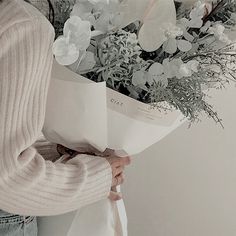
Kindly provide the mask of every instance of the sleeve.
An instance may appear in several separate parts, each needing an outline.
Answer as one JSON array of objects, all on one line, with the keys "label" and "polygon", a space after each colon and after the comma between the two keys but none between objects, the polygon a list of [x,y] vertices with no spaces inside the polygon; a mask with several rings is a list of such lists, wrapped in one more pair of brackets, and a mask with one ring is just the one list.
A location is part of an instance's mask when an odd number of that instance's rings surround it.
[{"label": "sleeve", "polygon": [[51,51],[54,34],[51,26],[45,21],[41,19],[34,19],[15,24],[11,26],[0,35],[0,132],[0,209],[15,214],[40,216],[61,214],[75,210],[81,207],[98,201],[107,198],[110,190],[112,178],[111,168],[108,162],[103,158],[86,155],[79,155],[69,161],[65,164],[46,161],[36,150],[33,145],[40,135],[43,125],[45,113],[46,100],[52,65],[52,53]]},{"label": "sleeve", "polygon": [[45,160],[49,160],[53,162],[57,161],[61,157],[57,150],[57,144],[51,142],[47,140],[46,139],[42,133],[38,138],[36,142],[35,142],[33,146],[34,146],[39,154],[42,155]]}]

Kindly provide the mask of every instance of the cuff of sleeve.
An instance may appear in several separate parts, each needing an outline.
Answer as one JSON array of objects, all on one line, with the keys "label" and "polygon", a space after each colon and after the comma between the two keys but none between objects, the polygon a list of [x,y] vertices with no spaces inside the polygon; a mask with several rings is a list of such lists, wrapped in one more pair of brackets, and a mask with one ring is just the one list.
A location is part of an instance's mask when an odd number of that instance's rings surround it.
[{"label": "cuff of sleeve", "polygon": [[38,152],[45,160],[49,160],[54,162],[56,160],[59,158],[60,158],[60,154],[57,151],[57,144],[52,143],[46,140],[45,138],[41,137],[33,145]]},{"label": "cuff of sleeve", "polygon": [[88,205],[107,198],[109,195],[111,190],[112,182],[112,170],[110,165],[108,161],[104,158],[82,154],[76,156],[83,165],[84,165],[86,174],[85,173],[85,177],[83,187],[81,190],[81,195],[86,197],[85,202],[81,205]]}]

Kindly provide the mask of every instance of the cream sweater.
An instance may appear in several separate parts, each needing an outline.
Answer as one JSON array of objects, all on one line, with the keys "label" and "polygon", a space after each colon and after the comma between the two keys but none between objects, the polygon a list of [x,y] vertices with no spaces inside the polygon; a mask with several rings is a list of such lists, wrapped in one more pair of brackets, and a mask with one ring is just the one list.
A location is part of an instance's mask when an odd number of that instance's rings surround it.
[{"label": "cream sweater", "polygon": [[54,30],[44,16],[33,7],[22,0],[3,0],[0,4],[0,209],[16,214],[37,216],[62,214],[103,199],[107,198],[110,190],[112,177],[111,168],[108,162],[103,158],[85,155],[79,155],[65,164],[51,162],[38,153],[33,145],[40,135],[44,123],[46,98],[49,84],[52,64],[52,45],[54,37]]}]

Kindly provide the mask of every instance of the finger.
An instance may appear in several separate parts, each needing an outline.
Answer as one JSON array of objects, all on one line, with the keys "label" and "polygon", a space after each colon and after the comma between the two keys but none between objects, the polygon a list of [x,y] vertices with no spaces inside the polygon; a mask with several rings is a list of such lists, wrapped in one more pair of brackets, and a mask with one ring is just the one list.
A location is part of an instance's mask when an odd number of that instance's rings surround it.
[{"label": "finger", "polygon": [[118,186],[122,184],[123,184],[124,180],[124,175],[122,172],[121,174],[117,176],[114,178],[113,179],[112,183],[112,187]]},{"label": "finger", "polygon": [[111,191],[109,197],[108,198],[112,201],[117,201],[122,199],[122,197],[121,193],[119,193]]},{"label": "finger", "polygon": [[111,162],[113,167],[118,167],[128,165],[130,162],[130,157],[111,157]]},{"label": "finger", "polygon": [[117,180],[118,184],[116,185],[120,185],[124,183],[124,174],[122,173],[116,177],[118,181]]},{"label": "finger", "polygon": [[122,167],[118,167],[113,170],[113,176],[115,177],[120,174],[124,171],[124,166],[120,166]]},{"label": "finger", "polygon": [[125,166],[129,165],[131,162],[131,158],[128,156],[126,157],[119,158],[119,165],[122,166],[122,165]]}]

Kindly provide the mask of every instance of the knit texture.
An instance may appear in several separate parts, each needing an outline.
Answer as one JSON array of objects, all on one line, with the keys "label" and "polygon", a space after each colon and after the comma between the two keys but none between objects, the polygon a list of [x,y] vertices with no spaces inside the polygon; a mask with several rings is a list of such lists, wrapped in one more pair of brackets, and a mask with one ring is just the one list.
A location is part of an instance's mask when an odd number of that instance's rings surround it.
[{"label": "knit texture", "polygon": [[60,214],[75,210],[81,207],[98,201],[108,197],[111,185],[112,176],[110,164],[103,158],[86,155],[79,155],[69,161],[65,164],[61,163],[55,163],[42,156],[33,145],[41,133],[45,116],[46,99],[49,85],[52,65],[52,45],[54,38],[54,30],[45,17],[29,4],[21,0],[3,0],[0,4],[0,123],[0,209],[14,214],[39,216]]}]

